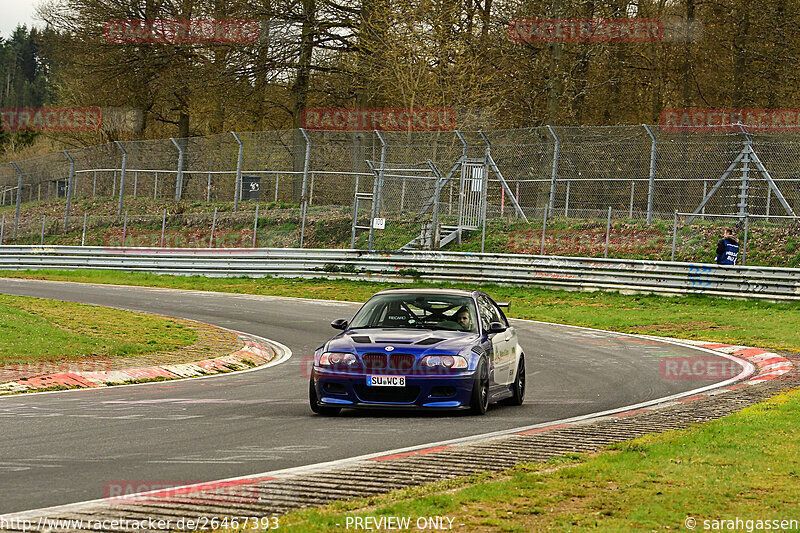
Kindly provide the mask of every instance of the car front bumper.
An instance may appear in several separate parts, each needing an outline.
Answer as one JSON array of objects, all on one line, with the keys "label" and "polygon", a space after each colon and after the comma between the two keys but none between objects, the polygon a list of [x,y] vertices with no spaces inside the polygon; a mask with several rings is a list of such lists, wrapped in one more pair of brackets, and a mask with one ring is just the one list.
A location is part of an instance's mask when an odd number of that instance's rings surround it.
[{"label": "car front bumper", "polygon": [[474,371],[461,372],[445,375],[405,375],[406,381],[405,387],[391,387],[367,386],[367,374],[325,369],[314,367],[312,377],[320,405],[328,407],[357,408],[380,408],[385,409],[402,408],[449,409],[469,408],[474,380]]}]

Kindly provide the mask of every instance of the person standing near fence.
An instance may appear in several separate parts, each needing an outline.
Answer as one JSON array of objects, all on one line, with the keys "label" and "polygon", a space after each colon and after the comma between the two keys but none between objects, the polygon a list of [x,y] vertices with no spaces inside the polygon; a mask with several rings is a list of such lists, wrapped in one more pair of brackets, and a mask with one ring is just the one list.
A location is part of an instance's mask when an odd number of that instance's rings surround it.
[{"label": "person standing near fence", "polygon": [[733,235],[733,230],[729,229],[725,229],[723,238],[718,241],[716,252],[716,263],[722,265],[735,265],[739,250],[739,243]]}]

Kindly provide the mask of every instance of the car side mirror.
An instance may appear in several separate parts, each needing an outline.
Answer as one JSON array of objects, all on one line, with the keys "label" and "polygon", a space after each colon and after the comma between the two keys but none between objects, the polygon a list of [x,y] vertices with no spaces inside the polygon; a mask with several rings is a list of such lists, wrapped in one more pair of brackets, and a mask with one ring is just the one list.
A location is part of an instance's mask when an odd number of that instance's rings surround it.
[{"label": "car side mirror", "polygon": [[491,322],[488,331],[489,334],[493,334],[505,332],[507,328],[503,323],[499,322]]},{"label": "car side mirror", "polygon": [[344,330],[346,329],[348,325],[348,321],[345,319],[337,319],[331,322],[331,327],[335,329]]}]

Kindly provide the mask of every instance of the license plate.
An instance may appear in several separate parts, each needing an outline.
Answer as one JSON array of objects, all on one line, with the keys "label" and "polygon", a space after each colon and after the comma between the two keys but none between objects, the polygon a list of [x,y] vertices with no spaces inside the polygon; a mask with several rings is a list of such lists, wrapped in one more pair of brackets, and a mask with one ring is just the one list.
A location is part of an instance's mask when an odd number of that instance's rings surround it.
[{"label": "license plate", "polygon": [[405,387],[405,376],[397,376],[375,375],[369,375],[367,378],[367,386],[390,387]]}]

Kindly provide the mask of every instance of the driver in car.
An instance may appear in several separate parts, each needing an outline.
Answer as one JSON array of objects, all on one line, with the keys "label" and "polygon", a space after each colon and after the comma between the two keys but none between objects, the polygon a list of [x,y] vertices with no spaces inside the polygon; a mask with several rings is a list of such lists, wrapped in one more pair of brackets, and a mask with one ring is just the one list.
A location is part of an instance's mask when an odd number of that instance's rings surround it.
[{"label": "driver in car", "polygon": [[472,331],[473,326],[469,311],[466,307],[462,307],[456,314],[456,320],[460,326],[464,331]]}]

